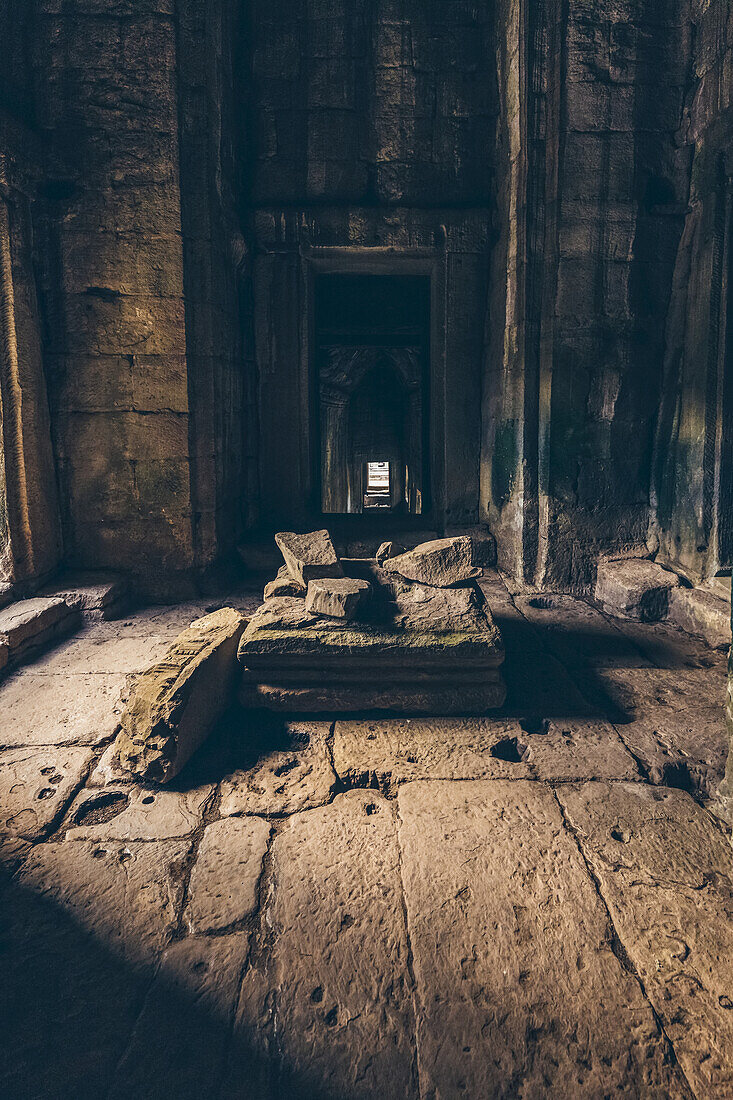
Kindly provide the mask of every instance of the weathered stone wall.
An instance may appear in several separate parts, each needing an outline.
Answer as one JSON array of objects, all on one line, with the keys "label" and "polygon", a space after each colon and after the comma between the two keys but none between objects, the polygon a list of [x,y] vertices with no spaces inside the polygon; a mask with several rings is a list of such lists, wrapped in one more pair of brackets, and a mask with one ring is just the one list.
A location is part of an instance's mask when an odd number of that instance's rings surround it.
[{"label": "weathered stone wall", "polygon": [[493,192],[495,118],[497,113],[493,5],[468,4],[460,0],[352,2],[337,0],[327,5],[256,0],[250,6],[253,138],[251,149],[253,236],[257,251],[254,269],[255,337],[259,383],[261,517],[264,523],[310,523],[317,511],[312,414],[313,376],[307,347],[313,271],[331,269],[319,248],[352,249],[338,256],[338,270],[361,270],[382,248],[381,273],[408,271],[403,265],[420,257],[433,282],[432,310],[441,347],[435,357],[431,385],[434,513],[437,523],[475,521],[478,512],[481,379]]},{"label": "weathered stone wall", "polygon": [[[513,13],[507,2],[505,20],[514,29],[505,49],[509,63],[511,42],[518,39],[521,59],[508,66],[502,83],[519,192],[509,174],[499,201],[506,236],[519,256],[506,284],[519,311],[505,325],[504,372],[492,412],[484,422],[485,512],[498,533],[500,558],[508,569],[557,587],[584,587],[590,583],[599,551],[645,541],[649,514],[649,485],[654,427],[662,373],[663,327],[687,194],[689,154],[676,140],[687,82],[690,28],[681,3],[560,3],[544,0]],[[493,314],[502,315],[502,284],[492,286]]]},{"label": "weathered stone wall", "polygon": [[733,565],[731,530],[733,509],[733,335],[731,266],[733,262],[733,10],[727,0],[694,1],[691,9],[695,25],[694,74],[680,139],[694,156],[689,203],[676,264],[674,291],[667,324],[664,393],[660,414],[654,475],[656,522],[661,556],[694,580],[712,576],[721,568]]},{"label": "weathered stone wall", "polygon": [[47,359],[68,560],[75,565],[118,568],[140,574],[154,584],[157,575],[185,573],[193,564],[189,451],[189,414],[181,225],[175,20],[171,0],[70,0],[41,0],[36,37],[36,63],[40,86],[38,124],[50,141],[63,148],[69,171],[62,179],[47,181],[48,206],[46,224]]}]

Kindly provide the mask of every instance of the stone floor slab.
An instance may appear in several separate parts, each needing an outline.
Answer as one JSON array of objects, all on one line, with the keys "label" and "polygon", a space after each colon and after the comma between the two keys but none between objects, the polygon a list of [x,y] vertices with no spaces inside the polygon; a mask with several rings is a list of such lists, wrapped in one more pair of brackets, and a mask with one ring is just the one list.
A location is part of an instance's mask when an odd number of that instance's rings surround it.
[{"label": "stone floor slab", "polygon": [[515,596],[515,603],[523,615],[537,630],[541,641],[565,666],[572,667],[590,665],[625,667],[644,667],[651,663],[636,645],[613,623],[585,601],[569,595],[547,593],[539,595]]},{"label": "stone floor slab", "polygon": [[178,1100],[200,1100],[215,1097],[224,1066],[230,1035],[230,1030],[248,950],[248,936],[243,933],[219,937],[190,937],[169,947],[162,956],[160,967],[135,1027],[129,1046],[116,1069],[108,1100],[127,1100],[131,1097],[147,1100],[167,1098]]},{"label": "stone floor slab", "polygon": [[[350,1100],[383,1097],[415,1098],[412,992],[400,880],[396,825],[390,803],[372,792],[352,791],[338,797],[331,805],[289,818],[272,843],[270,883],[261,940],[243,986],[237,1033],[238,1045],[273,1060],[275,1077],[270,1095],[276,1098],[349,1096]],[[252,1066],[234,1059],[223,1095],[228,1098],[252,1095]]]},{"label": "stone floor slab", "polygon": [[119,699],[125,680],[124,675],[67,675],[51,676],[37,675],[35,670],[24,670],[15,673],[0,684],[0,745],[8,747],[70,743],[97,744],[111,738],[119,725]]},{"label": "stone floor slab", "polygon": [[678,1060],[698,1098],[733,1096],[733,852],[726,837],[715,827],[709,815],[684,792],[640,785],[592,783],[578,788],[559,788],[558,795],[596,877],[623,946],[638,973],[674,1047]]},{"label": "stone floor slab", "polygon": [[[249,767],[236,770],[224,779],[221,785],[221,815],[247,814],[284,815],[325,804],[330,800],[336,780],[328,755],[327,738],[330,731],[330,722],[286,722],[277,743],[282,748],[270,748],[264,745]],[[242,736],[247,737],[247,730],[242,728]]]},{"label": "stone floor slab", "polygon": [[36,839],[51,827],[59,816],[81,782],[92,761],[93,753],[90,748],[45,747],[13,749],[0,753],[0,846],[6,838]]},{"label": "stone floor slab", "polygon": [[154,963],[176,931],[182,897],[184,868],[190,848],[189,841],[168,841],[142,843],[111,842],[48,843],[35,847],[26,860],[18,878],[19,885],[48,900],[107,950],[135,965]]},{"label": "stone floor slab", "polygon": [[188,899],[184,917],[187,926],[191,932],[220,931],[246,919],[255,911],[257,904],[257,889],[271,832],[271,825],[260,817],[225,818],[208,825],[203,834],[189,882]]},{"label": "stone floor slab", "polygon": [[65,833],[66,841],[142,841],[183,838],[189,836],[203,824],[203,814],[213,793],[213,786],[207,785],[183,792],[140,787],[110,786],[101,790],[85,791],[80,794],[71,808],[69,815],[70,824]]},{"label": "stone floor slab", "polygon": [[409,784],[399,790],[400,838],[409,929],[417,987],[419,1070],[422,1096],[544,1096],[595,1097],[614,1095],[666,1098],[687,1096],[686,1088],[668,1064],[664,1038],[639,984],[614,954],[610,923],[572,836],[564,828],[559,807],[550,789],[533,782],[480,781],[464,783],[428,782]]}]

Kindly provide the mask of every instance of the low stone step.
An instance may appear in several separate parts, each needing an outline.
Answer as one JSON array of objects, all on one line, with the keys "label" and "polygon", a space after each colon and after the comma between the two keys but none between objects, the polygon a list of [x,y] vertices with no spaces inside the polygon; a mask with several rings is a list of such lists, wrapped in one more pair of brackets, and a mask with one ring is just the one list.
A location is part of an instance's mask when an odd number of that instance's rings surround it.
[{"label": "low stone step", "polygon": [[0,648],[7,646],[7,664],[18,664],[28,660],[34,653],[76,629],[82,620],[79,607],[72,607],[59,597],[37,597],[17,602],[0,611]]},{"label": "low stone step", "polygon": [[130,589],[128,579],[117,574],[90,572],[71,572],[63,575],[45,588],[40,595],[61,598],[71,607],[77,607],[84,619],[92,621],[108,620],[117,618],[124,614],[130,604]]},{"label": "low stone step", "polygon": [[679,587],[670,593],[669,620],[686,632],[700,636],[713,648],[728,648],[731,644],[731,602],[702,587],[694,588]]},{"label": "low stone step", "polygon": [[618,560],[604,560],[599,563],[594,594],[596,599],[607,613],[648,622],[661,620],[667,616],[671,592],[680,585],[677,575],[664,569],[656,563],[647,559],[622,559]]}]

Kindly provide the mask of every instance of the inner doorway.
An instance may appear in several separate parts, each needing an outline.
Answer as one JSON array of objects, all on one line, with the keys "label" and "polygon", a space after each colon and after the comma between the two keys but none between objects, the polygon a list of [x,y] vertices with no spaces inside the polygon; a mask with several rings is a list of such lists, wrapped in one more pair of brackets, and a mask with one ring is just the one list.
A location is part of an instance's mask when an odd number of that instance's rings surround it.
[{"label": "inner doorway", "polygon": [[428,393],[430,277],[419,275],[321,274],[316,280],[315,334],[318,405],[320,503],[323,514],[369,514],[424,515],[429,509],[429,437]]}]

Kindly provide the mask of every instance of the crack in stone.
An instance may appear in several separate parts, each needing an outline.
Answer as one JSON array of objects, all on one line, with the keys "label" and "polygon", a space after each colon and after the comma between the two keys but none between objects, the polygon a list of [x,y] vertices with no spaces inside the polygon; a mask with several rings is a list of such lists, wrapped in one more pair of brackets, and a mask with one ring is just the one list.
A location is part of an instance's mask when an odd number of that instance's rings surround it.
[{"label": "crack in stone", "polygon": [[423,1098],[422,1084],[420,1078],[419,1037],[419,1016],[418,1012],[419,992],[414,970],[414,958],[411,939],[403,869],[403,853],[400,836],[402,822],[399,812],[399,806],[396,802],[394,810],[397,825],[396,836],[396,844],[398,856],[398,868],[400,887],[400,899],[405,929],[405,935],[407,955],[406,965],[411,985],[411,997],[413,1009],[413,1026],[412,1045],[414,1051],[412,1065],[412,1077],[419,1100]]},{"label": "crack in stone", "polygon": [[644,982],[633,963],[614,924],[610,909],[603,894],[601,884],[586,855],[577,832],[570,820],[561,801],[553,787],[550,787],[561,816],[564,827],[575,843],[581,859],[597,896],[606,915],[610,932],[610,947],[623,969],[636,980],[644,998],[649,1006],[671,1064],[677,1068],[691,1100],[697,1100],[697,1095],[693,1089],[677,1057],[674,1046],[648,993]]}]

